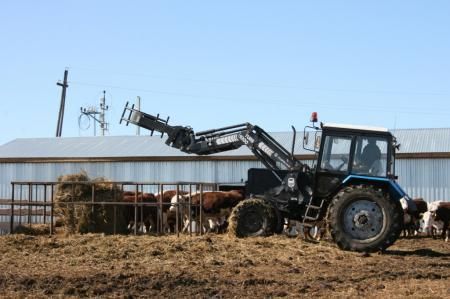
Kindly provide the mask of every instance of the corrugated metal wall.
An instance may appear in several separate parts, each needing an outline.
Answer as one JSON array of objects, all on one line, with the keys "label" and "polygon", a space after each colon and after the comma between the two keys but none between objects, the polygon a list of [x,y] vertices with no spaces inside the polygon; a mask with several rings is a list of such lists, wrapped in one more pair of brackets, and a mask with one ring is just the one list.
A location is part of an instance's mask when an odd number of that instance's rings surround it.
[{"label": "corrugated metal wall", "polygon": [[[229,183],[238,183],[247,179],[247,169],[257,167],[264,167],[259,161],[173,161],[169,162],[122,162],[68,163],[0,163],[0,198],[11,198],[11,181],[56,181],[60,175],[76,173],[85,170],[90,177],[105,177],[114,181],[163,182],[186,181],[195,181]],[[428,201],[450,199],[450,159],[398,159],[396,169],[400,185],[413,197],[422,197]]]},{"label": "corrugated metal wall", "polygon": [[396,161],[396,172],[399,177],[398,182],[407,193],[412,197],[422,197],[427,201],[443,200],[448,201],[450,200],[450,159],[400,159]]}]

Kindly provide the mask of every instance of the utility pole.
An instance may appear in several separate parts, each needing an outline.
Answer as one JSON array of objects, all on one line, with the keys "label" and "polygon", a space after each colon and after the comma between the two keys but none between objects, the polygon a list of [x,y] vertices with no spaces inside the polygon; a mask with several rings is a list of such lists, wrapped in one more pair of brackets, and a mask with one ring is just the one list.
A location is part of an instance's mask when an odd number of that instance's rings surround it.
[{"label": "utility pole", "polygon": [[64,73],[64,79],[62,84],[59,80],[57,83],[57,85],[62,87],[61,99],[59,112],[58,119],[56,134],[56,137],[61,137],[62,133],[63,120],[64,116],[65,101],[66,95],[66,90],[68,86],[67,81],[68,74],[68,70],[66,69]]},{"label": "utility pole", "polygon": [[103,93],[103,97],[100,98],[100,111],[97,110],[97,107],[93,106],[91,106],[87,108],[80,107],[81,116],[84,115],[94,120],[94,136],[96,136],[96,123],[99,123],[100,128],[102,137],[106,135],[105,134],[109,129],[109,125],[110,124],[105,121],[105,116],[106,112],[109,108],[109,107],[106,103],[106,92],[104,89]]},{"label": "utility pole", "polygon": [[105,122],[105,113],[109,108],[106,104],[106,92],[104,89],[103,93],[103,97],[100,100],[100,109],[101,111],[99,116],[99,120],[101,131],[101,135],[104,136],[105,136],[105,132],[108,131],[108,123]]},{"label": "utility pole", "polygon": [[[137,96],[137,104],[136,102],[137,110],[139,110],[140,112],[141,108],[141,100],[140,96]],[[140,128],[141,127],[137,126],[136,135],[139,136],[140,136]]]}]

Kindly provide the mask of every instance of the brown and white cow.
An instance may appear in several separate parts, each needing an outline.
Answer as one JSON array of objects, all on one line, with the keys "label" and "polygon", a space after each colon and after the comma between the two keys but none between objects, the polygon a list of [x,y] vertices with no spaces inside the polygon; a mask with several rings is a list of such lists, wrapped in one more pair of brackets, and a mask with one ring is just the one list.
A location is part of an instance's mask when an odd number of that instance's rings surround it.
[{"label": "brown and white cow", "polygon": [[421,226],[420,227],[421,232],[425,233],[427,236],[435,238],[437,235],[442,233],[443,225],[444,225],[442,221],[436,221],[434,216],[432,212],[428,211],[424,213],[420,222]]},{"label": "brown and white cow", "polygon": [[[156,207],[152,206],[147,206],[146,205],[137,208],[137,229],[140,233],[144,233],[152,231],[156,228]],[[140,192],[136,193],[131,191],[124,191],[122,201],[129,203],[156,203],[156,197],[151,193],[144,193]],[[134,231],[135,221],[135,209],[134,205],[128,205],[124,207],[125,213],[125,218],[128,225],[128,229]]]},{"label": "brown and white cow", "polygon": [[[162,200],[162,212],[163,232],[175,232],[176,222],[176,210],[174,209],[175,205],[174,204],[173,199],[177,194],[177,190],[166,190],[161,194],[159,193],[155,195],[158,203]],[[178,190],[178,196],[182,196],[189,193],[183,190]],[[181,224],[179,224],[179,229],[181,229]]]},{"label": "brown and white cow", "polygon": [[428,209],[428,204],[421,198],[414,198],[413,201],[417,208],[415,212],[408,211],[407,206],[403,206],[404,214],[404,220],[402,232],[404,237],[410,237],[416,234],[420,227],[420,220],[422,216]]},{"label": "brown and white cow", "polygon": [[[209,191],[201,193],[186,194],[177,198],[175,196],[172,200],[173,203],[183,203],[179,206],[179,210],[181,206],[184,223],[183,232],[186,232],[190,230],[193,232],[198,232],[202,230],[210,232],[224,232],[228,225],[227,220],[231,212],[232,208],[244,199],[244,194],[239,190],[232,190],[230,191]],[[200,202],[202,202],[202,213],[203,215],[202,224],[200,224]],[[191,209],[189,212],[188,204],[190,198]]]},{"label": "brown and white cow", "polygon": [[448,241],[449,237],[448,234],[450,231],[450,202],[440,202],[433,205],[431,206],[429,210],[431,213],[435,221],[442,221],[443,223],[442,233],[441,237],[447,241]]}]

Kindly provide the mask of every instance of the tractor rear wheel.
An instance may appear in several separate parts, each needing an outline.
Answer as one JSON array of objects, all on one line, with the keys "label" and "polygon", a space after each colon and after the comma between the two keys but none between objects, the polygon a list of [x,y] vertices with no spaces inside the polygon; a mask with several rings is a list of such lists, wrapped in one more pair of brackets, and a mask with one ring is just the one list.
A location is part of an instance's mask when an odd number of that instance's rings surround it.
[{"label": "tractor rear wheel", "polygon": [[273,234],[275,225],[274,226],[275,217],[273,209],[270,204],[269,204],[262,199],[258,199],[252,198],[253,199],[248,199],[241,202],[234,208],[229,218],[229,233],[233,234],[239,237],[264,236]]},{"label": "tractor rear wheel", "polygon": [[400,235],[402,223],[402,212],[397,203],[390,200],[389,195],[384,193],[380,190],[376,190],[370,186],[357,185],[348,187],[341,191],[333,198],[328,211],[328,223],[330,232],[333,239],[341,249],[362,252],[371,252],[382,251],[394,243]]}]

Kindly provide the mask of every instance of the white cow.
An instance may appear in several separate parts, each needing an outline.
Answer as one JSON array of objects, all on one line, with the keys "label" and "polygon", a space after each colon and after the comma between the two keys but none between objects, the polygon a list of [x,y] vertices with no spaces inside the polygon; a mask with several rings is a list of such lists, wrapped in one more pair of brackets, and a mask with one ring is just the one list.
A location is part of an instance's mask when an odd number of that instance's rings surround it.
[{"label": "white cow", "polygon": [[441,221],[436,221],[434,218],[434,212],[432,211],[428,211],[424,213],[422,218],[420,222],[421,227],[420,230],[425,233],[429,236],[433,236],[434,237],[442,233],[442,231],[444,223]]}]

